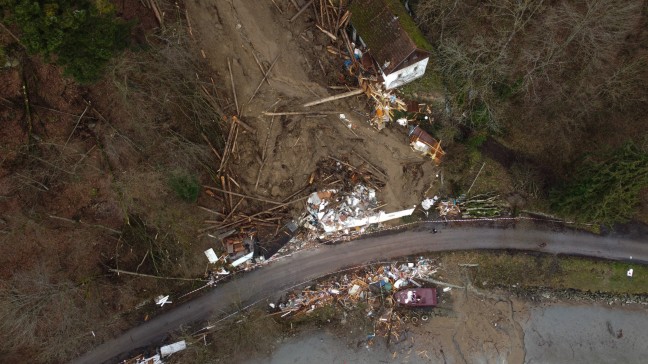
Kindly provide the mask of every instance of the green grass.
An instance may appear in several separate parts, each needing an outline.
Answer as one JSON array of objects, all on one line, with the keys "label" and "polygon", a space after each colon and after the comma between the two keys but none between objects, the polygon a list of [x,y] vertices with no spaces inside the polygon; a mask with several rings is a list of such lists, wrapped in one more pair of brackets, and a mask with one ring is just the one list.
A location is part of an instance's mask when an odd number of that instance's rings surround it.
[{"label": "green grass", "polygon": [[[421,77],[399,88],[400,91],[405,95],[410,97],[416,94],[420,96],[430,96],[435,98],[442,97],[444,93],[443,83],[439,74],[434,69],[433,60],[435,55],[431,55],[430,60],[426,68],[425,74]],[[439,105],[432,105],[433,107],[439,108],[443,107],[443,100],[439,100]]]},{"label": "green grass", "polygon": [[[473,269],[473,280],[476,285],[482,288],[519,285],[523,288],[548,287],[556,289],[575,289],[580,291],[601,292],[615,294],[627,293],[632,294],[648,294],[648,266],[639,264],[574,257],[568,257],[549,255],[535,255],[524,253],[498,253],[457,252],[444,255],[443,259],[449,267],[455,266],[459,263],[475,263],[480,265]],[[626,272],[631,268],[635,271],[632,278],[626,276]]]}]

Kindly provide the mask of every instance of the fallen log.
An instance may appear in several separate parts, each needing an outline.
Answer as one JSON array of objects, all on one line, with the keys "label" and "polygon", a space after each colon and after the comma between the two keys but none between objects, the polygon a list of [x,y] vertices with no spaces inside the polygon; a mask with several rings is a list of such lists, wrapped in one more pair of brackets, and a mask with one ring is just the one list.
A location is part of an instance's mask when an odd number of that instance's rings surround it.
[{"label": "fallen log", "polygon": [[263,115],[272,116],[280,116],[299,115],[317,115],[334,114],[338,114],[341,112],[337,111],[314,111],[312,112],[263,112]]},{"label": "fallen log", "polygon": [[310,102],[303,105],[304,107],[308,107],[328,102],[337,100],[354,96],[359,95],[364,93],[364,89],[356,89],[351,91],[350,91],[336,95],[327,97],[322,99]]}]

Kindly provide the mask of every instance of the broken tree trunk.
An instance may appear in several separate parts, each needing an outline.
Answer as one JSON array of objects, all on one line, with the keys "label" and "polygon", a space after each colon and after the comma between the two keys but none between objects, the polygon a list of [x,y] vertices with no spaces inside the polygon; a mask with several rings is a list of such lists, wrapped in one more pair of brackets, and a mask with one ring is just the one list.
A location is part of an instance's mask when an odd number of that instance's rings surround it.
[{"label": "broken tree trunk", "polygon": [[350,91],[340,94],[328,97],[318,100],[307,103],[302,106],[307,107],[308,107],[328,102],[337,100],[354,96],[364,93],[364,89],[357,89]]}]

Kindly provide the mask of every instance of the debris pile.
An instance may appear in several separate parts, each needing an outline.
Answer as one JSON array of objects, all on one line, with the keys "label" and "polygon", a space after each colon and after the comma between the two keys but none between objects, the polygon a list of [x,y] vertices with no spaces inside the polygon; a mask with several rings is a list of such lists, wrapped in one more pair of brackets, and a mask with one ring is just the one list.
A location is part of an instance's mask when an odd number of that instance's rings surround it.
[{"label": "debris pile", "polygon": [[467,199],[461,199],[458,205],[460,206],[463,218],[480,218],[501,216],[505,211],[507,207],[505,203],[499,199],[499,195],[492,193],[488,194],[484,194],[473,196]]},{"label": "debris pile", "polygon": [[376,196],[376,191],[361,184],[357,184],[351,192],[347,193],[339,193],[335,190],[326,190],[312,193],[307,200],[307,208],[308,214],[306,222],[308,227],[316,228],[320,228],[326,233],[332,233],[341,230],[346,230],[367,225],[375,214],[374,210],[378,207]]},{"label": "debris pile", "polygon": [[408,111],[405,102],[396,96],[393,91],[385,90],[383,83],[369,81],[366,79],[360,79],[359,81],[361,85],[366,91],[367,96],[372,100],[373,116],[369,121],[376,129],[380,130],[384,129],[387,124],[394,119],[394,111]]},{"label": "debris pile", "polygon": [[440,201],[437,207],[439,211],[439,216],[448,218],[456,218],[461,216],[461,211],[458,205],[453,201]]},{"label": "debris pile", "polygon": [[396,306],[392,296],[392,292],[408,287],[420,287],[429,283],[429,279],[438,271],[432,260],[420,257],[415,263],[388,264],[377,267],[368,267],[349,274],[328,279],[300,291],[291,293],[279,303],[269,305],[272,309],[278,312],[282,312],[281,317],[295,316],[309,313],[320,307],[335,303],[347,309],[354,307],[360,301],[367,303],[368,307],[368,316],[377,316],[382,309],[386,307],[390,308]]},{"label": "debris pile", "polygon": [[[204,192],[209,198],[204,200],[208,206],[198,206],[214,216],[206,221],[207,226],[200,230],[201,233],[211,232],[215,231],[217,236],[232,229],[243,232],[252,229],[270,229],[276,233],[283,226],[283,222],[289,217],[288,210],[294,204],[303,200],[299,195],[305,191],[307,187],[299,190],[284,200],[278,201],[257,195],[251,188],[244,188],[237,180],[237,176],[230,162],[238,157],[238,134],[248,133],[255,134],[255,130],[237,116],[225,117],[221,120],[223,125],[221,130],[228,130],[223,151],[219,153],[205,134],[202,135],[213,153],[220,162],[215,167],[217,174],[214,178],[215,186],[204,186]],[[238,245],[231,245],[229,255],[232,250],[240,252],[242,248]],[[264,163],[262,163],[256,176],[261,176]],[[267,157],[264,149],[262,161]]]}]

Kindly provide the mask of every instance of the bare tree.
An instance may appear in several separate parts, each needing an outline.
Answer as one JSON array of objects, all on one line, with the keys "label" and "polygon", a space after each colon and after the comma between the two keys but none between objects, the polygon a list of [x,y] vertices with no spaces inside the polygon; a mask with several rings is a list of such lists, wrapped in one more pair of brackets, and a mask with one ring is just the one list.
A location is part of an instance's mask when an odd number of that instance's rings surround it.
[{"label": "bare tree", "polygon": [[55,362],[68,359],[71,354],[75,353],[77,348],[87,343],[89,331],[84,332],[83,328],[88,326],[86,319],[89,315],[80,308],[83,301],[81,288],[68,281],[57,282],[50,277],[47,270],[42,267],[36,269],[17,273],[0,287],[0,329],[4,334],[0,345],[1,351],[10,352],[22,349],[36,349],[35,353],[41,362]]}]

